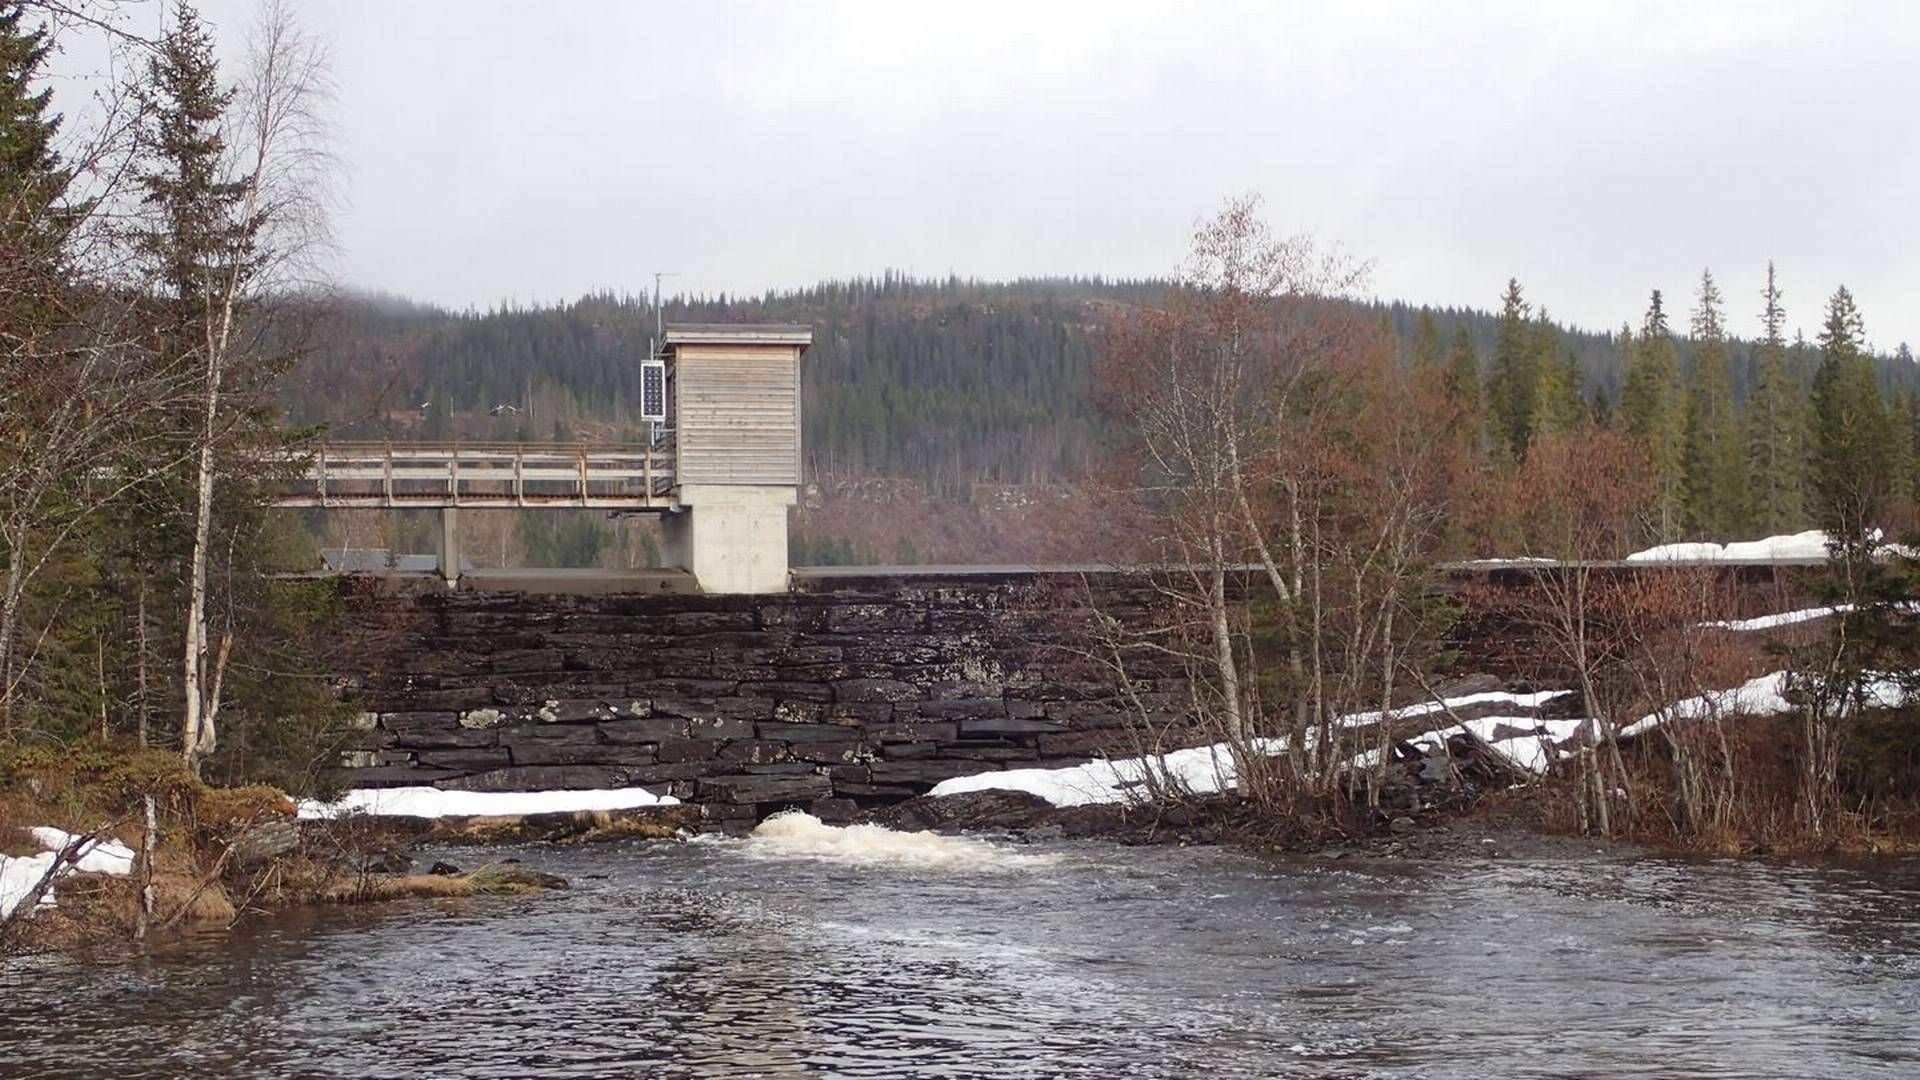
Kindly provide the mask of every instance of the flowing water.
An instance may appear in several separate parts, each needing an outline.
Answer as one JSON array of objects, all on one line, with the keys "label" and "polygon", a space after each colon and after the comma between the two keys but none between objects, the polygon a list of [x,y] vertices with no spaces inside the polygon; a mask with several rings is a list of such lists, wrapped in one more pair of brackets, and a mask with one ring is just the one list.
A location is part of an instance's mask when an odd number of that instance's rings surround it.
[{"label": "flowing water", "polygon": [[1920,863],[1817,867],[1572,855],[1434,862],[1263,858],[1223,849],[1132,849],[1078,841],[1028,846],[838,830],[789,819],[754,839],[447,852],[462,863],[513,856],[573,879],[569,892],[279,916],[114,963],[41,958],[0,967],[0,1077],[924,1076],[929,1077],[1919,1077],[1920,1061]]}]

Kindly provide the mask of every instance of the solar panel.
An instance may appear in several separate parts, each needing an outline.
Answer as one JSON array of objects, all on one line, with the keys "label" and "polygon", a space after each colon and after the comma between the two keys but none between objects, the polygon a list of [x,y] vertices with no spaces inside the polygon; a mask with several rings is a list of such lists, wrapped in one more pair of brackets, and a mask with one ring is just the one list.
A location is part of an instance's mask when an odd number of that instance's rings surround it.
[{"label": "solar panel", "polygon": [[662,361],[644,361],[641,367],[641,405],[642,419],[663,423],[666,418],[666,366]]}]

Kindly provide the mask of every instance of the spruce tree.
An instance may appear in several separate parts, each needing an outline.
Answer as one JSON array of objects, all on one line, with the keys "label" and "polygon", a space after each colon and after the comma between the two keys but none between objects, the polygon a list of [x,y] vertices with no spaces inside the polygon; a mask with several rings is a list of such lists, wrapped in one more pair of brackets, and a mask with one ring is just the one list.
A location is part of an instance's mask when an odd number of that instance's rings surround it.
[{"label": "spruce tree", "polygon": [[1709,271],[1703,271],[1696,307],[1690,327],[1695,362],[1687,396],[1685,444],[1685,488],[1688,527],[1696,533],[1731,538],[1746,528],[1746,491],[1745,462],[1732,401],[1730,363],[1721,296]]},{"label": "spruce tree", "polygon": [[1431,309],[1422,307],[1417,319],[1413,356],[1414,366],[1424,368],[1438,368],[1444,360],[1443,347],[1437,323]]},{"label": "spruce tree", "polygon": [[1892,394],[1889,410],[1888,453],[1886,466],[1891,504],[1895,512],[1894,520],[1910,520],[1916,496],[1915,477],[1916,451],[1914,435],[1916,424],[1920,424],[1920,410],[1916,409],[1914,393],[1899,389]]},{"label": "spruce tree", "polygon": [[1663,542],[1677,538],[1684,516],[1684,404],[1673,343],[1667,323],[1660,291],[1655,289],[1629,364],[1620,406],[1628,434],[1639,442],[1647,456],[1653,474],[1657,530]]},{"label": "spruce tree", "polygon": [[1818,342],[1821,360],[1813,382],[1812,399],[1814,419],[1814,499],[1817,519],[1836,544],[1870,546],[1870,535],[1885,513],[1893,486],[1887,472],[1892,436],[1891,424],[1881,396],[1878,375],[1865,347],[1863,321],[1849,290],[1842,285],[1831,298]]},{"label": "spruce tree", "polygon": [[25,10],[19,3],[0,4],[0,237],[4,237],[10,278],[28,263],[57,264],[63,225],[73,219],[70,210],[59,206],[70,176],[53,146],[62,118],[51,112],[51,88],[35,89],[33,85],[42,78],[50,47],[45,28],[23,29]]},{"label": "spruce tree", "polygon": [[1763,335],[1756,348],[1755,376],[1746,411],[1747,471],[1750,483],[1752,521],[1755,528],[1769,535],[1799,531],[1806,526],[1803,497],[1808,455],[1805,403],[1799,386],[1790,373],[1785,337],[1785,316],[1774,265],[1769,261],[1763,299]]},{"label": "spruce tree", "polygon": [[1534,325],[1534,355],[1532,366],[1536,374],[1534,397],[1534,413],[1530,428],[1534,434],[1546,433],[1565,434],[1584,427],[1589,418],[1582,390],[1583,376],[1573,355],[1561,349],[1559,333],[1543,308],[1539,312]]},{"label": "spruce tree", "polygon": [[1532,433],[1538,377],[1536,358],[1536,335],[1517,279],[1510,279],[1504,296],[1488,378],[1487,395],[1488,418],[1495,444],[1516,460],[1523,457]]}]

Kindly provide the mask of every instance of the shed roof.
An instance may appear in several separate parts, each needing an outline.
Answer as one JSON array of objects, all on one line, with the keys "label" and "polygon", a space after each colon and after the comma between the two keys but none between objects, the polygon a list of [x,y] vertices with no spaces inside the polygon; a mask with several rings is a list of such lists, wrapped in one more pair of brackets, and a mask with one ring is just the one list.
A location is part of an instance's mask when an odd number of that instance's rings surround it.
[{"label": "shed roof", "polygon": [[667,324],[665,331],[665,344],[669,346],[684,344],[757,344],[810,346],[812,339],[812,327],[802,324],[683,324]]}]

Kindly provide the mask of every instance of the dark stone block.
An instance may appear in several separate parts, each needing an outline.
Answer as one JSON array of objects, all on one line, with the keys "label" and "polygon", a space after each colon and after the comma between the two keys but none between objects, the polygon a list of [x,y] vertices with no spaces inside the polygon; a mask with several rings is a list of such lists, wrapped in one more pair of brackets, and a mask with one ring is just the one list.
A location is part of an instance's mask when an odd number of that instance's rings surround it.
[{"label": "dark stone block", "polygon": [[845,660],[850,663],[867,664],[899,665],[936,663],[942,659],[942,651],[932,646],[904,644],[859,644],[848,646],[845,650]]},{"label": "dark stone block", "polygon": [[739,693],[743,695],[772,698],[781,702],[806,702],[827,703],[834,699],[833,687],[823,683],[779,680],[768,681],[742,682],[739,687]]},{"label": "dark stone block", "polygon": [[823,822],[834,824],[852,823],[860,818],[861,810],[857,803],[849,798],[823,798],[809,803],[806,811]]},{"label": "dark stone block", "polygon": [[662,678],[636,684],[630,689],[633,694],[640,697],[701,698],[711,698],[731,694],[735,691],[736,683],[731,680],[703,678]]},{"label": "dark stone block", "polygon": [[[856,666],[841,662],[781,665],[778,669],[783,679],[793,681],[826,684],[857,677],[860,671]],[[892,670],[888,668],[881,674],[890,675]]]},{"label": "dark stone block", "polygon": [[869,741],[886,742],[924,742],[941,743],[950,742],[958,738],[958,724],[954,721],[933,721],[910,718],[896,720],[887,724],[867,726],[861,733]]},{"label": "dark stone block", "polygon": [[[1045,721],[1008,721],[1006,705],[1002,700],[995,698],[968,698],[955,700],[931,700],[919,703],[918,714],[923,717],[962,719],[963,724],[987,720],[996,720],[1002,722],[1025,723]],[[1058,730],[1050,725],[1045,730]]]},{"label": "dark stone block", "polygon": [[601,700],[583,699],[546,700],[538,709],[536,714],[541,721],[549,723],[574,723],[586,721],[610,720],[615,718],[615,710],[610,704]]},{"label": "dark stone block", "polygon": [[709,716],[692,719],[688,723],[689,732],[694,738],[718,740],[752,739],[755,735],[755,724],[747,719],[722,716]]},{"label": "dark stone block", "polygon": [[752,630],[757,625],[754,611],[691,611],[665,616],[659,623],[670,633],[698,633],[721,630]]},{"label": "dark stone block", "polygon": [[913,784],[890,784],[848,781],[835,783],[834,788],[836,795],[877,801],[904,799],[924,794],[927,785]]},{"label": "dark stone block", "polygon": [[926,622],[926,612],[890,604],[848,604],[829,608],[825,621],[826,629],[833,633],[864,632],[910,631],[922,629]]},{"label": "dark stone block", "polygon": [[951,758],[983,762],[1014,762],[1031,763],[1039,761],[1041,755],[1037,749],[1029,747],[1007,746],[987,746],[985,747],[949,747],[942,751],[944,755]]},{"label": "dark stone block", "polygon": [[772,717],[774,702],[765,699],[735,696],[711,698],[661,697],[653,698],[653,712],[660,714],[678,716],[694,719],[711,719],[715,718],[753,720]]},{"label": "dark stone block", "polygon": [[463,773],[453,770],[415,767],[407,765],[390,765],[373,767],[322,771],[327,778],[339,779],[352,787],[363,788],[433,785],[461,777]]},{"label": "dark stone block", "polygon": [[827,706],[807,701],[782,701],[775,705],[772,718],[777,721],[792,723],[818,723],[824,721]]},{"label": "dark stone block", "polygon": [[469,709],[486,707],[494,702],[494,690],[486,684],[404,692],[403,696],[409,708],[419,710],[447,710],[464,711]]},{"label": "dark stone block", "polygon": [[754,682],[774,680],[778,674],[773,666],[751,664],[711,657],[661,663],[659,667],[659,675],[665,679],[715,679],[736,682]]},{"label": "dark stone block", "polygon": [[556,649],[526,649],[495,653],[490,659],[491,670],[498,673],[557,672],[563,669],[565,660],[563,652]]},{"label": "dark stone block", "polygon": [[497,729],[500,744],[512,747],[533,743],[556,744],[564,743],[593,745],[601,742],[596,724],[525,724]]},{"label": "dark stone block", "polygon": [[890,703],[916,700],[920,695],[920,689],[906,682],[896,680],[867,678],[863,679],[850,679],[835,683],[833,688],[836,699],[842,702],[886,702]]},{"label": "dark stone block", "polygon": [[826,764],[840,764],[851,763],[861,760],[865,747],[861,742],[817,742],[795,743],[793,755],[804,761]]},{"label": "dark stone block", "polygon": [[639,766],[655,764],[659,759],[652,743],[620,744],[530,741],[511,747],[512,765],[586,765]]},{"label": "dark stone block", "polygon": [[816,772],[803,775],[765,775],[739,774],[704,778],[696,786],[696,794],[699,799],[742,804],[802,800],[831,797],[833,793],[832,781],[827,777]]},{"label": "dark stone block", "polygon": [[467,776],[437,781],[434,786],[452,790],[503,791],[575,790],[624,787],[633,783],[634,769],[602,765],[534,765],[502,768]]},{"label": "dark stone block", "polygon": [[884,702],[839,702],[827,707],[822,718],[829,723],[847,726],[868,726],[888,723],[894,717],[895,705]]},{"label": "dark stone block", "polygon": [[691,780],[710,775],[725,767],[713,761],[692,761],[688,762],[665,763],[628,769],[629,783],[643,785],[658,791],[658,785],[670,782]]},{"label": "dark stone block", "polygon": [[685,736],[688,732],[688,722],[679,718],[663,716],[652,716],[606,721],[597,725],[598,732],[605,741],[616,744],[657,743],[665,739]]},{"label": "dark stone block", "polygon": [[409,749],[452,749],[490,747],[497,744],[496,731],[487,729],[476,730],[456,727],[450,730],[414,730],[395,733],[392,746]]},{"label": "dark stone block", "polygon": [[667,764],[707,760],[716,757],[717,745],[713,740],[690,738],[665,738],[658,744],[657,758],[660,763]]},{"label": "dark stone block", "polygon": [[783,776],[811,775],[817,771],[816,766],[806,762],[781,762],[777,763],[756,764],[741,766],[737,772],[748,775]]},{"label": "dark stone block", "polygon": [[419,754],[419,763],[430,769],[460,769],[466,773],[481,773],[487,769],[500,769],[506,765],[513,765],[513,759],[504,746],[488,746],[488,748],[450,749],[422,749]]},{"label": "dark stone block", "polygon": [[870,765],[874,783],[915,784],[929,786],[956,776],[969,775],[983,771],[982,762],[939,758],[916,760],[898,760],[876,761]]},{"label": "dark stone block", "polygon": [[458,728],[459,713],[445,711],[424,711],[418,712],[381,713],[378,722],[382,729],[400,734],[404,733]]},{"label": "dark stone block", "polygon": [[1004,684],[993,682],[969,681],[944,681],[932,683],[928,688],[930,698],[937,700],[950,700],[980,698],[1001,699],[1005,693]]},{"label": "dark stone block", "polygon": [[1042,719],[1017,719],[1009,717],[963,719],[959,721],[959,730],[962,737],[979,734],[1007,734],[1011,735],[1056,733],[1066,730],[1064,724]]},{"label": "dark stone block", "polygon": [[764,740],[794,742],[845,741],[849,735],[849,728],[827,724],[793,723],[777,721],[761,721],[756,726],[757,737]]},{"label": "dark stone block", "polygon": [[940,748],[937,744],[929,742],[898,742],[882,744],[881,754],[888,759],[900,760],[924,758],[936,754]]},{"label": "dark stone block", "polygon": [[790,759],[789,744],[764,740],[744,739],[725,743],[719,746],[718,756],[721,761],[757,764],[771,763]]}]

